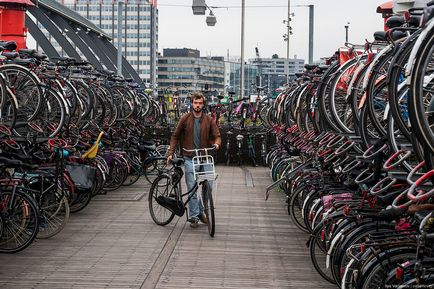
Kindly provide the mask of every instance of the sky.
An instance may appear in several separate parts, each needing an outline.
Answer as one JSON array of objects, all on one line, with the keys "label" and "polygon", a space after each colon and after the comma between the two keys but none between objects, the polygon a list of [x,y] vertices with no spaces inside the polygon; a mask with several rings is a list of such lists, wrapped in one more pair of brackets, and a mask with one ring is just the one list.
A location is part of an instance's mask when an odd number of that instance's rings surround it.
[{"label": "sky", "polygon": [[[345,26],[349,21],[349,43],[363,44],[366,39],[372,41],[374,32],[383,29],[383,20],[380,14],[376,14],[376,7],[388,1],[368,0],[359,1],[349,0],[291,0],[291,13],[294,13],[291,23],[293,34],[290,39],[290,56],[308,60],[308,31],[309,11],[308,7],[296,7],[306,5],[314,5],[314,60],[332,55],[336,49],[345,43]],[[201,50],[201,56],[227,56],[228,49],[230,57],[240,57],[241,51],[241,0],[206,0],[206,4],[211,7],[226,7],[231,6],[236,8],[214,8],[213,12],[217,19],[217,24],[213,27],[206,26],[206,15],[192,15],[192,0],[158,0],[159,20],[159,51],[162,52],[164,48],[191,48]],[[259,49],[260,57],[268,58],[275,54],[286,58],[286,43],[283,38],[287,28],[282,22],[287,16],[288,0],[246,0],[245,19],[245,59],[255,58],[255,46]],[[250,7],[252,6],[279,6],[277,7]]]}]

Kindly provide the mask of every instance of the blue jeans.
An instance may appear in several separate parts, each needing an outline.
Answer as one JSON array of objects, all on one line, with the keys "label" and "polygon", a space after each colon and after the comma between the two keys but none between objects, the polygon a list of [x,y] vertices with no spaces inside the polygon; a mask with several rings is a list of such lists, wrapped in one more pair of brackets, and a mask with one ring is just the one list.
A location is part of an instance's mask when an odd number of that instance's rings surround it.
[{"label": "blue jeans", "polygon": [[[203,206],[201,202],[199,201],[195,192],[190,192],[189,197],[193,194],[188,204],[189,210],[189,218],[191,219],[198,218],[198,217],[202,212],[203,214]],[[194,186],[196,182],[194,178],[193,169],[193,162],[191,158],[186,157],[185,160],[184,164],[185,168],[185,178],[187,189],[187,191],[190,191]],[[209,181],[211,189],[212,191],[213,181]],[[202,192],[198,190],[200,194]]]}]

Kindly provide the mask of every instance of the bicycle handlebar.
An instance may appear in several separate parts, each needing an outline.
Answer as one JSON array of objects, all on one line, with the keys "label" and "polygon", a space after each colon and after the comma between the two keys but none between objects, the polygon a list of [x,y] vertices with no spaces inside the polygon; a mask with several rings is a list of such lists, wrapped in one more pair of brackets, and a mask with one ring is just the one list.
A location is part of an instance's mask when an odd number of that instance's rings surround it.
[{"label": "bicycle handlebar", "polygon": [[203,152],[208,153],[206,152],[216,150],[216,148],[214,145],[211,147],[206,148],[194,149],[190,149],[192,150],[184,148],[182,149],[186,152],[195,152],[197,154],[199,152]]}]

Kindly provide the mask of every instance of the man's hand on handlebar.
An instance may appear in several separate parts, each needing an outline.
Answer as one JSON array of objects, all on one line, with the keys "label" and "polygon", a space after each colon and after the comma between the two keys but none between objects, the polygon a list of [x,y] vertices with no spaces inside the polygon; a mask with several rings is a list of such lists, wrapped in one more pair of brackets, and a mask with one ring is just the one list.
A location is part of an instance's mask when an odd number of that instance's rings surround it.
[{"label": "man's hand on handlebar", "polygon": [[167,158],[166,163],[166,165],[170,165],[171,162],[173,158],[173,155],[169,155]]}]

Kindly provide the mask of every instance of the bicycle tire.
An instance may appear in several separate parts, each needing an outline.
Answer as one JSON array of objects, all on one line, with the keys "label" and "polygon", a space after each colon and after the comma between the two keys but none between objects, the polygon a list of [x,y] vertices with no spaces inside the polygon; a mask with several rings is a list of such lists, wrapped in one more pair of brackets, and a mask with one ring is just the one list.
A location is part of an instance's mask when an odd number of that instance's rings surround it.
[{"label": "bicycle tire", "polygon": [[305,224],[304,219],[302,215],[302,207],[304,199],[302,195],[305,191],[306,190],[307,190],[305,185],[303,185],[298,187],[290,197],[290,200],[288,206],[288,214],[290,215],[293,222],[300,230],[306,233],[309,233],[309,231]]},{"label": "bicycle tire", "polygon": [[54,191],[50,191],[43,194],[41,198],[40,206],[41,214],[41,219],[45,222],[45,226],[43,230],[40,229],[36,237],[36,238],[41,239],[47,239],[52,237],[56,235],[64,229],[69,220],[70,210],[67,197]]},{"label": "bicycle tire", "polygon": [[211,237],[214,237],[215,233],[215,215],[213,198],[211,188],[209,183],[206,179],[202,184],[202,199],[204,208],[204,212],[207,218],[207,222],[208,232]]},{"label": "bicycle tire", "polygon": [[27,110],[29,113],[24,116],[26,121],[33,119],[37,115],[39,110],[42,103],[43,89],[42,91],[41,82],[35,74],[25,67],[20,65],[14,64],[6,64],[1,66],[0,67],[0,72],[4,77],[6,84],[15,94],[16,98],[18,101],[18,106],[20,109],[20,113],[24,113],[23,108],[29,109],[32,105],[29,105],[29,100],[34,101],[33,110]]},{"label": "bicycle tire", "polygon": [[[153,220],[157,225],[164,226],[168,224],[174,219],[175,213],[172,212],[159,204],[156,200],[159,196],[169,197],[171,193],[175,193],[174,187],[172,185],[170,176],[164,174],[159,176],[153,181],[148,197],[148,201],[149,209],[151,216]],[[163,213],[162,219],[157,218],[157,212]]]},{"label": "bicycle tire", "polygon": [[331,276],[331,272],[330,268],[322,268],[326,266],[321,266],[320,263],[325,263],[325,260],[319,260],[319,257],[323,255],[319,254],[316,254],[318,248],[319,249],[319,253],[323,253],[325,259],[327,253],[326,248],[325,240],[321,240],[321,235],[323,231],[321,223],[314,231],[311,235],[309,241],[309,249],[312,263],[317,272],[327,281],[332,284],[336,284],[334,280]]},{"label": "bicycle tire", "polygon": [[[3,211],[4,209],[0,210],[0,213],[4,222],[2,235],[0,237],[0,253],[16,253],[25,249],[34,241],[39,230],[39,215],[38,208],[32,197],[25,193],[15,189],[14,196],[14,203],[8,211],[6,216]],[[11,199],[12,192],[3,192],[0,194],[0,198],[1,203],[8,204]],[[16,216],[12,220],[11,216]],[[18,225],[16,222],[18,219]]]},{"label": "bicycle tire", "polygon": [[[382,256],[378,256],[372,260],[367,264],[359,271],[360,275],[358,278],[359,282],[357,282],[356,287],[358,289],[362,289],[381,288],[389,284],[384,284],[390,270],[394,270],[398,265],[410,260],[414,259],[416,252],[415,248],[396,248],[382,252]],[[389,253],[396,253],[390,256]],[[371,283],[376,282],[376,285]]]},{"label": "bicycle tire", "polygon": [[165,167],[166,165],[166,157],[151,157],[151,158],[144,161],[143,164],[144,175],[146,180],[151,184],[153,183],[156,177],[166,171]]},{"label": "bicycle tire", "polygon": [[80,211],[87,207],[92,197],[92,193],[91,190],[81,190],[78,192],[76,188],[75,192],[75,196],[74,194],[73,199],[70,203],[70,213],[75,213]]},{"label": "bicycle tire", "polygon": [[432,105],[433,100],[432,95],[428,107],[426,107],[427,101],[424,96],[432,94],[430,89],[426,92],[425,90],[428,85],[431,89],[434,85],[434,81],[430,78],[428,83],[425,77],[430,74],[426,70],[431,66],[433,60],[432,56],[434,52],[434,32],[430,30],[430,34],[424,39],[422,44],[419,48],[411,74],[411,81],[409,103],[409,112],[411,125],[412,129],[423,144],[426,144],[427,148],[434,154],[434,133],[431,126],[434,122],[430,106]]}]

